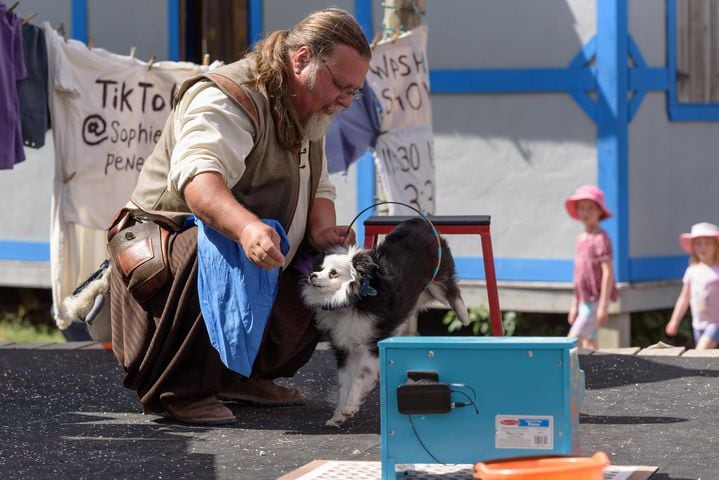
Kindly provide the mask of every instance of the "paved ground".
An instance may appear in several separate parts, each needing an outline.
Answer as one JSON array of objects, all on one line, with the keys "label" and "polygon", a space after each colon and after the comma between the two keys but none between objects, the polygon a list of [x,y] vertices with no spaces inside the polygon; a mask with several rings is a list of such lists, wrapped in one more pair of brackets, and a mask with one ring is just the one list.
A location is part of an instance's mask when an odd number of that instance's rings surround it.
[{"label": "paved ground", "polygon": [[[156,416],[143,416],[133,393],[121,387],[122,373],[111,353],[90,344],[75,344],[75,349],[57,349],[58,345],[31,349],[0,345],[0,479],[165,478],[274,479],[315,459],[338,460],[379,460],[379,411],[377,390],[371,395],[361,413],[340,431],[322,426],[333,410],[329,400],[334,383],[334,364],[330,351],[318,350],[296,381],[309,397],[306,406],[272,409],[238,406],[233,408],[240,422],[233,428],[206,428],[182,426]],[[613,464],[660,466],[654,480],[719,479],[719,357],[705,358],[603,354],[581,355],[581,364],[586,373],[588,392],[581,413],[580,440],[583,454],[606,451]]]}]

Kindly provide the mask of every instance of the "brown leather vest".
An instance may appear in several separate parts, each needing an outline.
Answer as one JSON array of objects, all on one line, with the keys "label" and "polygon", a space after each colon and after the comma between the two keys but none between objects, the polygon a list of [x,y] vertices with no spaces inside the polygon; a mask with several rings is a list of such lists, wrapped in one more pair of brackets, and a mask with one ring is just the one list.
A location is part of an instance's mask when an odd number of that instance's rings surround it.
[{"label": "brown leather vest", "polygon": [[[175,99],[175,106],[190,86],[200,81],[211,81],[234,101],[251,119],[255,129],[253,148],[245,159],[246,168],[242,177],[231,189],[234,196],[243,206],[262,218],[277,219],[288,232],[296,208],[299,192],[299,151],[290,151],[282,147],[277,138],[275,125],[268,100],[246,82],[252,78],[252,66],[248,60],[242,60],[189,79],[182,84]],[[139,176],[138,182],[131,196],[131,201],[139,208],[134,213],[140,217],[161,218],[179,228],[191,211],[178,193],[167,189],[167,180],[170,168],[170,160],[175,143],[172,113],[166,123],[158,143],[152,153],[147,159]],[[322,142],[310,142],[309,151],[311,174],[311,186],[309,196],[309,212],[316,192],[321,174],[323,155]],[[246,95],[243,101],[239,101],[228,86],[241,89]],[[235,83],[227,83],[228,79]]]}]

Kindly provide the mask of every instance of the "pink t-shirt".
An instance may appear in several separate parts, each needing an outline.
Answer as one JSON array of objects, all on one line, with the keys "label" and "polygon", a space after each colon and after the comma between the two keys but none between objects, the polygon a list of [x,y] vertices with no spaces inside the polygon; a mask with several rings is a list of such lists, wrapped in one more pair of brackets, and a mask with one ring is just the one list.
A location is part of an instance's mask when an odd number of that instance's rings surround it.
[{"label": "pink t-shirt", "polygon": [[708,266],[702,263],[697,263],[689,266],[686,270],[682,281],[690,286],[690,304],[693,328],[703,330],[711,323],[719,324],[719,265]]},{"label": "pink t-shirt", "polygon": [[[597,233],[588,233],[584,232],[577,237],[574,266],[574,288],[579,300],[585,302],[597,302],[600,298],[602,278],[601,262],[612,260],[612,250],[611,241],[606,232],[600,229]],[[617,294],[616,286],[612,284],[612,290],[610,294],[610,300],[616,300]]]}]

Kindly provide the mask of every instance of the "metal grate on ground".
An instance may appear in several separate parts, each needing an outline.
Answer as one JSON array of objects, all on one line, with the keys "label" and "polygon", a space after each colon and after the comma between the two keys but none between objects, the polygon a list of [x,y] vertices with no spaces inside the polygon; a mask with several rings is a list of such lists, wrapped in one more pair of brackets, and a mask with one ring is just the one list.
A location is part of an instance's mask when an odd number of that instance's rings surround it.
[{"label": "metal grate on ground", "polygon": [[[381,476],[381,463],[370,461],[324,461],[318,460],[280,478],[280,480],[379,480]],[[473,465],[467,465],[415,464],[417,465],[407,465],[404,473],[399,474],[403,480],[473,480]]]},{"label": "metal grate on ground", "polygon": [[[377,461],[334,461],[316,460],[286,475],[277,480],[381,480],[381,463]],[[405,465],[406,471],[397,473],[397,478],[404,480],[472,480],[474,470],[473,465],[414,464],[416,465]],[[648,480],[658,468],[654,466],[609,466],[603,471],[603,480]]]}]

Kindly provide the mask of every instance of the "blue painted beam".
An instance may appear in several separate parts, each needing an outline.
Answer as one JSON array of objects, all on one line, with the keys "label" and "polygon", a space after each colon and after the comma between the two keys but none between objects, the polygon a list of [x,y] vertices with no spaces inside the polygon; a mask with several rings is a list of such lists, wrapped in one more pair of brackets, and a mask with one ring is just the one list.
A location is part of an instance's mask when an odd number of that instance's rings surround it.
[{"label": "blue painted beam", "polygon": [[[572,283],[573,279],[573,259],[495,258],[495,264],[496,278],[500,281],[538,281]],[[688,263],[688,257],[684,255],[660,257],[639,257],[629,259],[629,274],[633,282],[661,281],[674,280],[682,277]],[[484,280],[484,266],[482,257],[455,257],[458,278],[462,280]]]},{"label": "blue painted beam", "polygon": [[71,23],[72,21],[71,37],[85,43],[88,41],[88,19],[87,0],[72,0],[71,7]]},{"label": "blue painted beam", "polygon": [[[629,35],[628,42],[628,47],[629,55],[637,68],[641,69],[647,66],[638,46],[631,35]],[[634,94],[629,103],[629,110],[628,114],[630,123],[633,119],[640,107],[646,94],[645,89],[635,89]],[[631,89],[631,83],[632,73],[630,70],[629,75],[629,84]]]},{"label": "blue painted beam", "polygon": [[[544,281],[549,282],[572,283],[573,279],[573,259],[495,258],[495,266],[496,276],[499,281]],[[630,276],[633,282],[659,281],[674,280],[681,278],[688,264],[688,257],[684,255],[660,257],[639,257],[629,259]],[[462,280],[484,280],[484,266],[482,257],[455,257],[458,278]]]},{"label": "blue painted beam", "polygon": [[168,0],[168,60],[177,61],[181,60],[181,50],[180,27],[181,21],[180,4],[180,0]]},{"label": "blue painted beam", "polygon": [[589,40],[575,56],[571,61],[569,65],[571,67],[587,67],[596,56],[596,35]]},{"label": "blue painted beam", "polygon": [[678,256],[656,257],[645,257],[633,258],[629,260],[630,277],[633,282],[651,281],[674,280],[681,278],[688,264],[688,255],[680,255]]},{"label": "blue painted beam", "polygon": [[[376,170],[372,153],[368,151],[361,157],[357,163],[356,192],[356,212],[360,212],[365,208],[375,203],[376,193]],[[374,35],[372,8],[372,0],[355,0],[354,5],[355,9],[354,13],[357,20],[365,35],[368,39],[372,39]],[[358,243],[362,245],[364,237],[363,220],[374,213],[370,211],[362,215],[356,222],[354,227],[357,234]]]},{"label": "blue painted beam", "polygon": [[374,34],[372,11],[372,0],[355,0],[355,10],[354,15],[358,23],[362,29],[366,37],[371,40]]},{"label": "blue painted beam", "polygon": [[430,70],[430,84],[431,92],[437,94],[496,93],[534,93],[584,91],[596,89],[596,84],[592,69],[585,67],[567,67],[569,68],[522,69],[450,70],[436,69]]},{"label": "blue painted beam", "polygon": [[669,88],[670,76],[667,68],[633,68],[629,70],[629,89],[637,91],[665,91]]},{"label": "blue painted beam", "polygon": [[669,77],[667,69],[661,68],[634,68],[629,70],[629,88],[635,92],[630,102],[629,109],[629,121],[631,122],[639,109],[645,96],[648,91],[665,91],[668,89]]},{"label": "blue painted beam", "polygon": [[252,46],[263,37],[263,0],[249,0],[247,4],[248,12],[248,46]]},{"label": "blue painted beam", "polygon": [[46,262],[50,262],[50,247],[49,242],[19,241],[0,240],[0,260],[17,261]]},{"label": "blue painted beam", "polygon": [[[500,281],[519,281],[530,282],[535,281],[571,283],[573,278],[573,259],[542,259],[520,258],[500,258],[494,257],[496,278]],[[455,257],[455,263],[457,271],[457,275],[460,280],[485,280],[483,259],[479,257]]]},{"label": "blue painted beam", "polygon": [[708,122],[714,122],[719,121],[719,104],[700,104],[676,103],[669,105],[669,116],[672,121],[685,121]]},{"label": "blue painted beam", "polygon": [[628,130],[629,112],[628,91],[629,83],[628,62],[629,52],[628,13],[627,0],[604,0],[597,3],[597,127],[598,185],[604,192],[608,208],[614,213],[613,217],[603,222],[603,226],[608,233],[613,243],[615,277],[617,281],[631,281],[629,267],[628,176]]},{"label": "blue painted beam", "polygon": [[595,124],[597,121],[597,109],[596,102],[584,91],[574,91],[569,93],[570,95],[578,105]]},{"label": "blue painted beam", "polygon": [[[588,90],[580,89],[576,89],[568,92],[578,105],[593,122],[597,123],[596,103],[590,95]],[[596,35],[589,40],[575,56],[569,64],[569,67],[580,68],[588,67],[596,56]],[[593,77],[596,78],[596,69],[592,67],[591,72]]]},{"label": "blue painted beam", "polygon": [[[358,213],[376,202],[376,175],[374,159],[372,152],[368,151],[357,161],[356,198],[356,212]],[[363,225],[364,219],[376,213],[371,209],[356,220],[354,229],[356,231],[358,243],[363,245],[364,237],[364,229]]]}]

